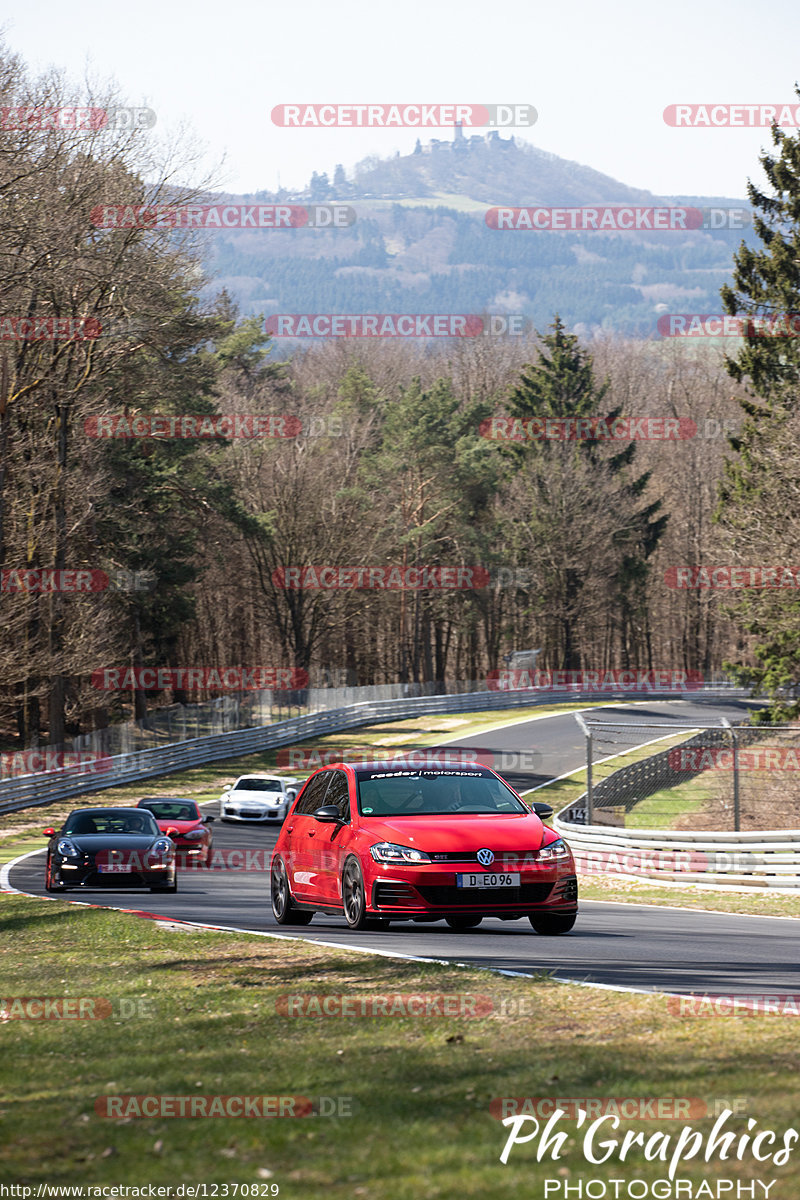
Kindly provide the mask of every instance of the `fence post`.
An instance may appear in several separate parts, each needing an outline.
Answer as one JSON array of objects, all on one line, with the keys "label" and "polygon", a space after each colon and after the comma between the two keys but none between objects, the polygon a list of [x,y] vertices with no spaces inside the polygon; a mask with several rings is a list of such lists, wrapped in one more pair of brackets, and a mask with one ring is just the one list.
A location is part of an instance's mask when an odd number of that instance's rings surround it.
[{"label": "fence post", "polygon": [[593,788],[592,767],[593,741],[591,731],[582,717],[580,713],[574,713],[575,718],[584,733],[586,740],[587,765],[586,770],[587,781],[586,804],[586,824],[590,826],[593,822]]},{"label": "fence post", "polygon": [[733,747],[733,809],[734,831],[740,832],[740,811],[739,740],[734,728],[726,718],[722,717],[720,722],[730,731]]},{"label": "fence post", "polygon": [[735,731],[731,727],[731,732],[733,740],[733,799],[734,821],[734,831],[740,832],[740,787],[739,740]]}]

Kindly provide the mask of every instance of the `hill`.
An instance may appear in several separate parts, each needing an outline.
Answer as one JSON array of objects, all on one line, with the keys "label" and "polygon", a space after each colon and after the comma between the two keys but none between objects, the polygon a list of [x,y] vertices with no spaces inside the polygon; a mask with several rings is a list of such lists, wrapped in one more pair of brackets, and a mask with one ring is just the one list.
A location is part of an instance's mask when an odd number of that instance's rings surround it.
[{"label": "hill", "polygon": [[486,210],[494,206],[575,207],[606,205],[658,206],[688,204],[705,209],[749,209],[747,201],[716,197],[662,197],[626,185],[595,170],[497,134],[463,137],[457,129],[453,141],[435,139],[405,156],[359,162],[350,179],[337,166],[333,181],[315,172],[306,190],[227,197],[233,202],[341,202],[353,205],[358,219],[347,230],[219,231],[209,242],[209,267],[216,277],[214,291],[223,285],[238,301],[244,313],[481,312],[521,312],[542,330],[558,310],[569,327],[589,333],[602,328],[640,336],[655,336],[657,316],[666,311],[719,312],[719,287],[730,278],[732,252],[749,232],[746,227],[623,231],[496,230],[486,226]]}]

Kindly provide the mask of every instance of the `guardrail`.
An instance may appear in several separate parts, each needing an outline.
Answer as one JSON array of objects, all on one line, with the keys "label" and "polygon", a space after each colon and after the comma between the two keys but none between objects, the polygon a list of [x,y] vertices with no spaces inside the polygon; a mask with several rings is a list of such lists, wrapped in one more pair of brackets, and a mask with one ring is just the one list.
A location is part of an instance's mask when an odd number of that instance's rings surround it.
[{"label": "guardrail", "polygon": [[[543,689],[525,689],[475,692],[359,703],[342,708],[302,716],[269,725],[199,738],[110,758],[110,766],[94,772],[85,769],[93,764],[22,776],[0,782],[0,813],[7,813],[158,776],[212,762],[291,745],[297,740],[412,716],[546,705],[574,701],[598,700],[598,691],[579,691],[573,687],[558,691]],[[715,685],[686,693],[666,692],[614,691],[606,699],[672,700],[717,695],[739,698],[749,696],[749,690],[725,685]]]},{"label": "guardrail", "polygon": [[635,835],[615,827],[576,825],[556,817],[554,828],[568,839],[580,873],[617,873],[655,881],[676,881],[723,884],[733,887],[800,888],[800,830],[775,830],[736,834],[658,830],[637,830]]}]

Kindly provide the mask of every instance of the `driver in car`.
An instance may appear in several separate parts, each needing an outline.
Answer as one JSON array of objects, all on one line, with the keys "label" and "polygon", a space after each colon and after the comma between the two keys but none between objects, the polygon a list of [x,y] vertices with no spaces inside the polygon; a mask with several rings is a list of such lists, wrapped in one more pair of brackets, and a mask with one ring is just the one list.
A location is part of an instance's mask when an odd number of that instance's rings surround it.
[{"label": "driver in car", "polygon": [[444,777],[439,780],[436,792],[437,806],[442,812],[456,812],[462,807],[462,793],[460,779],[453,777]]},{"label": "driver in car", "polygon": [[400,789],[396,787],[388,789],[383,799],[386,815],[397,815],[405,813],[413,813],[422,811],[424,804],[421,781],[420,779],[408,780],[407,788]]}]

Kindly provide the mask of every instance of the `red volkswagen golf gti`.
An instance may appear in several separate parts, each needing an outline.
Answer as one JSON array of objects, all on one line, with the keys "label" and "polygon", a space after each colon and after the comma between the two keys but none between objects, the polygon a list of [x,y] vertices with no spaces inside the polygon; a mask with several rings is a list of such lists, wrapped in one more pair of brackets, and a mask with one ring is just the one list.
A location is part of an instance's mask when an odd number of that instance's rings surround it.
[{"label": "red volkswagen golf gti", "polygon": [[490,768],[459,765],[390,770],[383,766],[335,764],[312,774],[295,801],[282,828],[271,859],[272,910],[279,925],[306,925],[315,912],[343,915],[351,929],[373,928],[392,920],[445,921],[455,930],[474,928],[488,915],[510,920],[527,917],[537,934],[562,934],[573,928],[577,912],[577,883],[574,860],[567,844]]}]

